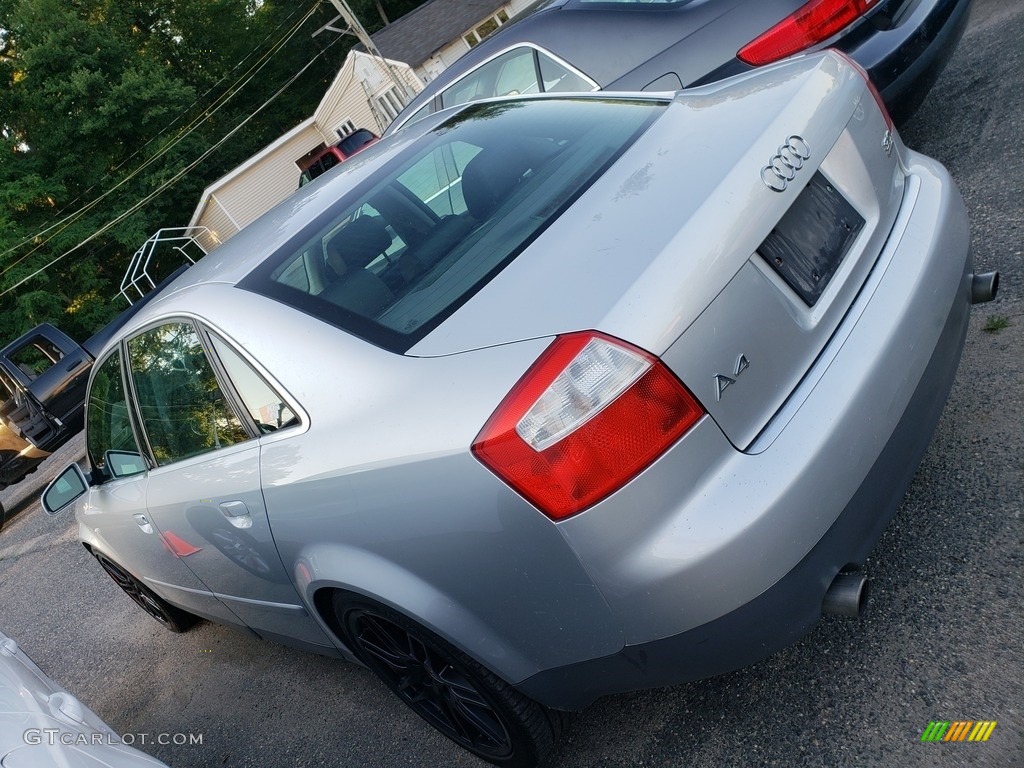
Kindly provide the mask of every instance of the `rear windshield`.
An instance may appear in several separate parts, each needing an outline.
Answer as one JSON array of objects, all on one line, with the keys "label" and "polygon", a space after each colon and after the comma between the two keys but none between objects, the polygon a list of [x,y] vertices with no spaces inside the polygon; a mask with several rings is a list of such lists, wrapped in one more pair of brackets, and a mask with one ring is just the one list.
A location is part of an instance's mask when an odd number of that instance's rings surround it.
[{"label": "rear windshield", "polygon": [[276,299],[392,351],[404,353],[489,282],[577,198],[619,156],[654,119],[665,102],[600,99],[501,102],[470,105],[413,144],[379,174],[345,196],[247,276],[239,286]]}]

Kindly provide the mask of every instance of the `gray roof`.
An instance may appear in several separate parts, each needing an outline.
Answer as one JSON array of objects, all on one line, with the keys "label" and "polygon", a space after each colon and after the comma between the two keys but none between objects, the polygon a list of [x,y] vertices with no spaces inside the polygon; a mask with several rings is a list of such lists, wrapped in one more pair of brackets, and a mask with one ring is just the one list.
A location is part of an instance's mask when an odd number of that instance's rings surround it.
[{"label": "gray roof", "polygon": [[374,43],[385,57],[404,62],[414,67],[422,64],[435,52],[502,8],[508,0],[430,0],[372,35]]}]

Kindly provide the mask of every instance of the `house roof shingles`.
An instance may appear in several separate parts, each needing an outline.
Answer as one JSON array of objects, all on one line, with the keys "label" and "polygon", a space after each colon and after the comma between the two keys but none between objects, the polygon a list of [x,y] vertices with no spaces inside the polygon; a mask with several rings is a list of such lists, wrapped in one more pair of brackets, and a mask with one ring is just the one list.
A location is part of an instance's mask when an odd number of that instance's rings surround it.
[{"label": "house roof shingles", "polygon": [[441,48],[504,6],[507,1],[485,0],[430,0],[372,35],[374,43],[385,57],[405,62],[415,67],[420,65]]}]

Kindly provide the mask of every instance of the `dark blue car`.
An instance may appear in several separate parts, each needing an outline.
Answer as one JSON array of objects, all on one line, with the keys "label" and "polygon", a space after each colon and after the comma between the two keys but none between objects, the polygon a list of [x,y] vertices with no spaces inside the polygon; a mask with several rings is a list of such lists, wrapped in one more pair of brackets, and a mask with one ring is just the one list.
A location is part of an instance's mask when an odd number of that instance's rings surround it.
[{"label": "dark blue car", "polygon": [[507,94],[590,90],[667,91],[716,81],[795,54],[831,47],[841,50],[866,70],[897,124],[911,117],[952,55],[966,25],[970,0],[665,0],[550,0],[533,5],[516,21],[501,28],[431,82],[394,121],[387,134],[409,122],[454,104]]}]

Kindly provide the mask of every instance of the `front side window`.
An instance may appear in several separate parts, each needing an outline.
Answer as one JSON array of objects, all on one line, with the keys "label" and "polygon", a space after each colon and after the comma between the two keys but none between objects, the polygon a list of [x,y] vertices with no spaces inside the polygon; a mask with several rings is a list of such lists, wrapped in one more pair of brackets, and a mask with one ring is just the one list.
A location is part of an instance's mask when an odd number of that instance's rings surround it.
[{"label": "front side window", "polygon": [[154,459],[161,466],[247,440],[249,436],[222,391],[195,327],[185,320],[165,324],[144,332],[128,342],[129,366],[137,397],[142,426],[148,438]]},{"label": "front side window", "polygon": [[0,406],[1,406],[14,396],[16,389],[13,383],[1,369],[0,372]]},{"label": "front side window", "polygon": [[[92,466],[112,476],[123,476],[135,472],[113,471],[106,465],[110,451],[125,454],[133,454],[140,457],[135,464],[137,472],[145,469],[131,425],[121,371],[121,353],[116,351],[97,366],[88,395],[86,436],[87,450]],[[118,468],[123,469],[124,462],[118,462]]]},{"label": "front side window", "polygon": [[239,287],[276,299],[392,351],[405,352],[491,280],[608,167],[654,119],[666,102],[654,100],[577,99],[498,102],[470,105],[410,146],[381,173],[357,186],[309,224],[239,283]]}]

